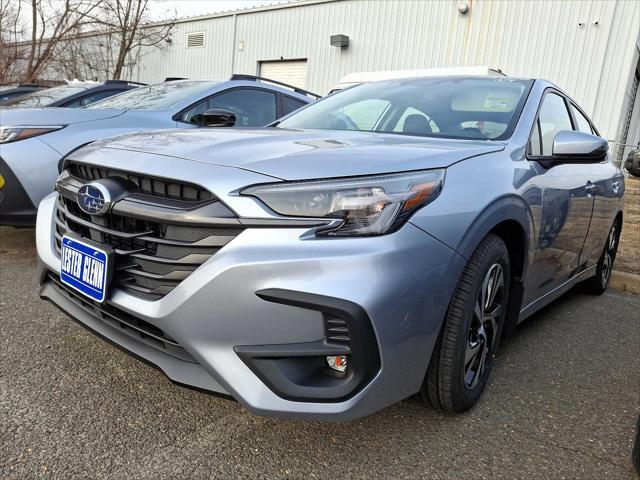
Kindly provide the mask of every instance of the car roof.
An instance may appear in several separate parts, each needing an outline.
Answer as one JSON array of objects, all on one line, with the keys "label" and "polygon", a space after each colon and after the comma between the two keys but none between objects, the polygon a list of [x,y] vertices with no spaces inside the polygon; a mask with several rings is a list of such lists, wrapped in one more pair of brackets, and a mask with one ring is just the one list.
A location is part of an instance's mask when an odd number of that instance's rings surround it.
[{"label": "car roof", "polygon": [[[146,84],[121,80],[109,80],[103,83],[99,83],[91,82],[91,86],[82,91],[73,94],[58,100],[48,105],[48,107],[58,107],[95,92],[110,90],[126,91]],[[68,85],[81,85],[89,82],[77,82],[75,83],[71,83]]]},{"label": "car roof", "polygon": [[[211,83],[209,87],[183,97],[169,106],[165,106],[151,109],[148,111],[156,111],[179,112],[189,107],[202,100],[227,90],[240,87],[269,90],[275,93],[279,93],[293,98],[303,103],[311,103],[318,96],[293,86],[289,86],[285,84],[276,85],[272,80],[246,75],[235,75],[228,79],[195,79],[179,78],[175,80],[167,80],[146,86],[141,88],[172,84],[176,85],[190,83]],[[147,110],[133,107],[104,107],[107,108],[120,108],[124,110]],[[101,108],[102,100],[88,107],[89,108]]]},{"label": "car roof", "polygon": [[12,84],[10,85],[0,85],[0,91],[3,92],[23,91],[28,92],[42,89],[47,87],[33,84]]},{"label": "car roof", "polygon": [[282,86],[274,84],[271,80],[265,79],[258,77],[250,78],[250,76],[245,76],[241,79],[237,76],[232,76],[229,80],[212,79],[186,79],[174,80],[160,83],[177,83],[200,82],[215,82],[208,91],[198,93],[188,96],[172,105],[171,110],[180,111],[198,101],[222,91],[233,88],[242,87],[264,89],[280,93],[299,100],[305,103],[309,103],[315,101],[315,95],[310,93],[306,94],[292,86]]},{"label": "car roof", "polygon": [[393,70],[381,71],[355,72],[346,75],[333,85],[331,91],[340,90],[355,85],[376,81],[397,79],[419,77],[435,77],[458,76],[506,76],[500,69],[482,66],[466,67],[436,68],[422,69]]},{"label": "car roof", "polygon": [[217,91],[235,87],[242,86],[272,90],[283,94],[309,102],[321,98],[321,96],[295,86],[289,85],[279,81],[257,76],[238,74],[234,74],[228,80],[214,79],[184,79],[184,78],[162,82],[160,83],[177,83],[200,82],[218,82],[211,88]]}]

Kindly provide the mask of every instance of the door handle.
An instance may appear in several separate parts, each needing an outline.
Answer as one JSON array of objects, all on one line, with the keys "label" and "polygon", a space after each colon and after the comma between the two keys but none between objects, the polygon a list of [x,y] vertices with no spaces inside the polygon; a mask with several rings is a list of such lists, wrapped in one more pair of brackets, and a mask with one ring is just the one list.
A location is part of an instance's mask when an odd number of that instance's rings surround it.
[{"label": "door handle", "polygon": [[587,197],[589,197],[593,196],[593,192],[596,187],[596,185],[590,181],[588,181],[585,186],[586,193]]}]

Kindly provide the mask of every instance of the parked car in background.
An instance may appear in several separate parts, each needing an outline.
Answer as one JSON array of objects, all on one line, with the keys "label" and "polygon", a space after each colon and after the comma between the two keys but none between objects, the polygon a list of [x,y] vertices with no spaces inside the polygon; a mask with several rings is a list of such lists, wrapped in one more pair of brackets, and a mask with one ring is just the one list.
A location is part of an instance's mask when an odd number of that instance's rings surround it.
[{"label": "parked car in background", "polygon": [[37,84],[29,83],[19,83],[21,84],[0,85],[0,106],[7,102],[7,101],[14,100],[27,94],[41,89],[46,87]]},{"label": "parked car in background", "polygon": [[10,109],[2,111],[0,118],[0,175],[5,178],[0,201],[0,225],[34,225],[37,204],[53,188],[61,159],[74,150],[95,140],[135,131],[172,128],[195,128],[199,126],[229,125],[222,115],[209,115],[208,110],[223,109],[233,113],[235,126],[263,126],[315,100],[317,96],[300,89],[276,84],[272,81],[244,75],[237,75],[228,80],[189,80],[173,81],[137,88],[83,108]]},{"label": "parked car in background", "polygon": [[117,80],[110,80],[103,83],[93,82],[89,81],[85,82],[80,82],[74,81],[64,85],[38,90],[23,96],[8,101],[2,104],[2,107],[21,108],[48,107],[53,107],[76,108],[90,105],[98,101],[138,87],[146,84],[134,82]]},{"label": "parked car in background", "polygon": [[624,169],[626,169],[629,174],[636,177],[640,177],[640,145],[638,145],[638,148],[630,151],[627,157],[624,162]]},{"label": "parked car in background", "polygon": [[342,78],[336,83],[332,87],[329,94],[354,86],[375,81],[420,77],[453,76],[505,76],[503,72],[499,69],[483,66],[477,66],[475,67],[459,67],[441,68],[419,69],[400,70],[357,72],[351,73]]},{"label": "parked car in background", "polygon": [[345,420],[369,414],[418,392],[435,407],[452,413],[467,410],[477,402],[488,380],[501,335],[581,281],[592,293],[602,294],[608,285],[622,224],[623,176],[610,159],[608,145],[576,103],[555,86],[543,80],[457,76],[392,80],[358,86],[320,100],[265,128],[210,129],[143,132],[95,142],[66,156],[55,190],[40,203],[36,231],[42,297],[100,336],[160,368],[175,382],[232,396],[253,412],[294,418]]}]

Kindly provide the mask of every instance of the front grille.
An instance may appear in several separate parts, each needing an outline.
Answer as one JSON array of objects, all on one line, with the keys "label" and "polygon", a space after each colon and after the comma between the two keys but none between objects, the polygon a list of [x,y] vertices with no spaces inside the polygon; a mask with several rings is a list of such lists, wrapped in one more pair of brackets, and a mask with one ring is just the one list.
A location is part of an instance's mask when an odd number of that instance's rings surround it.
[{"label": "front grille", "polygon": [[[56,212],[56,249],[60,255],[62,236],[71,231],[84,238],[108,247],[112,247],[114,260],[111,288],[120,288],[137,297],[152,300],[160,299],[170,292],[203,263],[218,252],[221,248],[244,230],[236,224],[216,225],[190,225],[184,222],[172,223],[164,220],[156,213],[153,221],[110,212],[102,216],[91,216],[82,211],[74,200],[59,194]],[[147,204],[158,196],[146,196]],[[211,203],[216,201],[211,197]]]},{"label": "front grille", "polygon": [[69,300],[95,318],[145,344],[186,362],[196,363],[192,356],[176,341],[159,328],[145,321],[135,317],[111,305],[100,305],[79,295],[70,288],[62,283],[57,275],[49,272],[48,277],[55,288]]},{"label": "front grille", "polygon": [[65,168],[70,174],[77,178],[88,181],[92,181],[104,178],[113,177],[121,177],[135,184],[140,193],[153,196],[160,198],[167,198],[176,200],[191,201],[206,201],[213,200],[214,196],[208,191],[197,185],[181,182],[173,182],[168,180],[150,176],[146,176],[121,170],[109,169],[102,167],[77,163],[66,163]]}]

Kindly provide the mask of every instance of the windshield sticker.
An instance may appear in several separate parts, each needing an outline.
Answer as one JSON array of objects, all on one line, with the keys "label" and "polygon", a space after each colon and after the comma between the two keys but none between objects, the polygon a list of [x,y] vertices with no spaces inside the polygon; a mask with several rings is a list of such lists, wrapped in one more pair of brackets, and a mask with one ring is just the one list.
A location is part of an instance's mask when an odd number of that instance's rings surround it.
[{"label": "windshield sticker", "polygon": [[485,98],[484,104],[484,108],[492,110],[500,110],[507,111],[511,110],[510,101],[510,97],[496,94],[488,94]]}]

